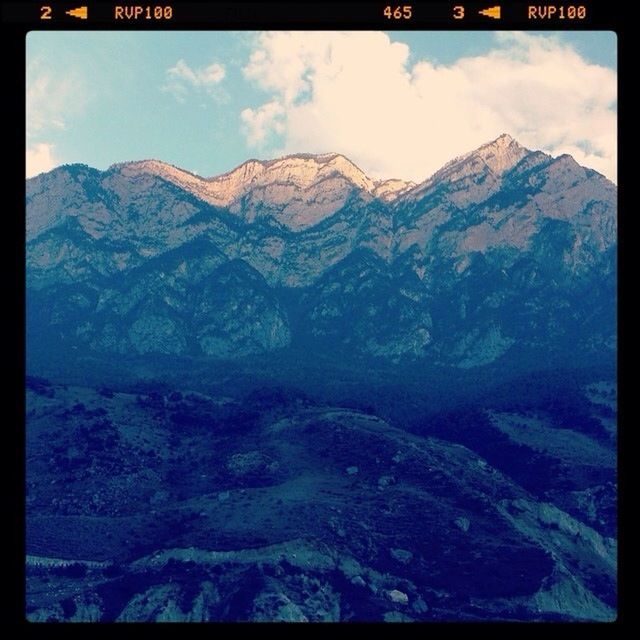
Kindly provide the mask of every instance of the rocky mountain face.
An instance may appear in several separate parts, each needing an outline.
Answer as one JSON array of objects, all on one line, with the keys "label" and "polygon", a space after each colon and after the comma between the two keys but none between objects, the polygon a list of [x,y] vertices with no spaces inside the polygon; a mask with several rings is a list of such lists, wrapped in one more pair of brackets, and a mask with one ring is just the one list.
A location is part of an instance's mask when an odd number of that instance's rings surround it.
[{"label": "rocky mountain face", "polygon": [[102,354],[152,353],[232,359],[294,347],[351,352],[395,361],[426,358],[431,362],[467,368],[489,363],[511,352],[568,349],[586,354],[612,352],[615,345],[616,189],[609,181],[566,156],[556,158],[524,148],[506,134],[450,163],[419,185],[397,180],[373,181],[343,155],[298,155],[266,162],[251,160],[221,177],[204,179],[156,160],[119,164],[102,173],[83,165],[64,166],[27,181],[27,312],[29,336],[47,337],[49,342]]},{"label": "rocky mountain face", "polygon": [[617,616],[616,186],[566,155],[556,158],[526,149],[506,135],[451,162],[422,183],[371,179],[342,155],[299,155],[266,162],[252,160],[224,175],[207,180],[158,161],[127,162],[101,172],[82,165],[65,166],[27,181],[26,270],[27,333],[26,426],[26,616],[29,621],[611,621]]}]

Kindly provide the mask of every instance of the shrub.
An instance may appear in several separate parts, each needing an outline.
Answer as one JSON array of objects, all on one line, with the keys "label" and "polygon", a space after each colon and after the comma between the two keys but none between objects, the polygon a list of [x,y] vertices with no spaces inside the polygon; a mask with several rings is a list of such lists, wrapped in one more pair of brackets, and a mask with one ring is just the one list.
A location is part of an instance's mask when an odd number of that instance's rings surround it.
[{"label": "shrub", "polygon": [[46,379],[34,376],[26,376],[25,382],[27,390],[28,388],[35,393],[47,397],[54,397],[55,393],[54,389],[52,387],[52,383]]},{"label": "shrub", "polygon": [[86,576],[87,572],[87,568],[84,564],[73,562],[73,563],[66,565],[54,567],[51,572],[56,575],[61,576],[73,578],[82,578]]},{"label": "shrub", "polygon": [[106,567],[103,572],[103,576],[110,578],[114,578],[122,576],[124,573],[124,568],[119,564],[115,563]]}]

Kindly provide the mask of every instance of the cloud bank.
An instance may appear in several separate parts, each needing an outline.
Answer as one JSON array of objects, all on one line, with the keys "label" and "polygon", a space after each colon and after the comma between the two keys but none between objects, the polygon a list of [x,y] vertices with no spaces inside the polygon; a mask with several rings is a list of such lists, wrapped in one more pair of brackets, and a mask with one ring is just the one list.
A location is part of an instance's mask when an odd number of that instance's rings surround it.
[{"label": "cloud bank", "polygon": [[264,32],[258,36],[248,64],[243,68],[244,77],[267,94],[264,104],[241,111],[242,130],[248,144],[258,148],[275,142],[280,153],[339,151],[348,156],[372,176],[405,178],[421,182],[454,156],[467,152],[507,131],[525,146],[554,154],[570,153],[579,163],[593,168],[615,181],[616,177],[617,80],[615,71],[589,62],[571,47],[550,36],[500,32],[496,34],[495,47],[484,55],[462,58],[451,64],[437,64],[428,60],[412,60],[409,47],[381,32]]}]

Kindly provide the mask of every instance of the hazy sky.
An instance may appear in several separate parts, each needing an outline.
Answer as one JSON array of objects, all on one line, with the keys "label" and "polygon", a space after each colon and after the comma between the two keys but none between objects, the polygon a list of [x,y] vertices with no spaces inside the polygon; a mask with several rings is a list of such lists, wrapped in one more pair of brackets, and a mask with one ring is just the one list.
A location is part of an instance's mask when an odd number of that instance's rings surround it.
[{"label": "hazy sky", "polygon": [[612,32],[557,33],[459,32],[31,32],[27,38],[27,175],[34,175],[63,163],[82,162],[101,169],[118,162],[154,157],[207,177],[229,170],[250,157],[265,159],[296,152],[341,152],[374,178],[389,176],[422,181],[447,161],[507,131],[526,146],[555,154],[570,153],[580,162],[616,179],[616,38]]}]

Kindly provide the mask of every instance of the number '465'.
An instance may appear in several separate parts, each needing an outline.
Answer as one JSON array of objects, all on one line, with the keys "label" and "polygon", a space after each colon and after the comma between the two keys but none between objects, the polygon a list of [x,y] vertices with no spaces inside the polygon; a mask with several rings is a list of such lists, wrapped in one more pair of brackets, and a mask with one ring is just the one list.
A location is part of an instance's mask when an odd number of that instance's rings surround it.
[{"label": "number '465'", "polygon": [[403,6],[398,6],[394,7],[390,6],[386,6],[383,13],[386,18],[389,19],[399,20],[403,19],[407,20],[412,18],[412,6],[408,5]]}]

